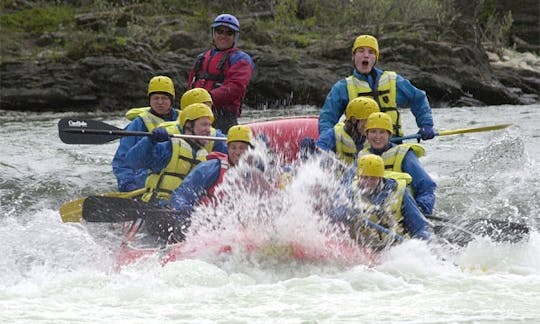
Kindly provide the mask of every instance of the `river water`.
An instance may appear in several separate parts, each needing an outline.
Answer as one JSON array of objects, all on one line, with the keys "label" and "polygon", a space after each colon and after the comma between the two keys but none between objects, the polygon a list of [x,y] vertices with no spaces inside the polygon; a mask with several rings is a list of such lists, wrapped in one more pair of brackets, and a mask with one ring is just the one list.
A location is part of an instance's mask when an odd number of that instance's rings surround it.
[{"label": "river water", "polygon": [[[437,129],[444,130],[510,123],[514,125],[504,130],[438,137],[425,143],[427,155],[421,160],[438,184],[436,215],[456,219],[488,217],[522,222],[535,229],[527,240],[517,243],[493,242],[486,238],[478,238],[462,248],[448,248],[410,241],[390,249],[377,264],[342,265],[291,261],[264,263],[238,257],[199,260],[195,259],[173,262],[162,268],[155,258],[130,266],[119,272],[113,271],[114,255],[119,239],[114,225],[87,225],[61,222],[58,208],[64,202],[96,193],[114,191],[115,182],[110,165],[118,141],[102,145],[67,145],[58,140],[57,121],[72,114],[0,111],[0,133],[2,152],[0,158],[0,323],[379,323],[383,322],[438,323],[536,323],[540,322],[540,236],[539,232],[540,180],[535,175],[540,165],[540,105],[440,109],[433,110]],[[274,115],[317,114],[315,107],[294,107],[277,111],[247,111],[243,121]],[[126,122],[120,114],[90,113],[83,117],[102,120],[123,128]],[[411,113],[404,112],[406,133],[416,133]]]}]

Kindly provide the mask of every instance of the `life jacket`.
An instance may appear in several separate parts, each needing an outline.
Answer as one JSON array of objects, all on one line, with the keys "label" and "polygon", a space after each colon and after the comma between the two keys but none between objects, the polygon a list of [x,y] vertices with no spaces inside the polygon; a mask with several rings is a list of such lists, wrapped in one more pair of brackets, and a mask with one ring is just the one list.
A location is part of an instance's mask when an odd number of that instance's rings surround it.
[{"label": "life jacket", "polygon": [[[418,158],[419,158],[425,155],[425,151],[423,147],[419,144],[413,143],[407,143],[394,146],[384,152],[381,156],[384,162],[385,170],[400,172],[403,172],[402,167],[402,163],[405,157],[406,153],[410,150],[412,150]],[[370,154],[369,148],[365,148],[359,153],[358,157],[363,155]]]},{"label": "life jacket", "polygon": [[[146,192],[142,197],[142,201],[149,202],[155,200],[170,200],[172,192],[179,186],[192,168],[199,163],[206,160],[208,153],[207,149],[201,148],[196,150],[185,140],[181,138],[175,138],[171,138],[172,146],[172,152],[169,162],[165,168],[158,173],[150,173],[145,184]],[[176,124],[173,124],[166,129],[170,134],[177,129]]]},{"label": "life jacket", "polygon": [[[391,231],[403,237],[410,238],[403,225],[403,217],[401,211],[403,197],[407,184],[405,180],[398,176],[395,187],[391,189],[387,188],[388,182],[384,180],[384,189],[380,192],[376,194],[368,196],[362,194],[356,189],[355,196],[355,202],[360,205],[359,216],[359,220],[351,224],[349,232],[352,238],[357,241],[374,248],[383,248],[393,243],[394,239],[383,233],[366,225],[361,219],[367,219],[390,230]],[[354,188],[358,188],[358,177],[354,177],[353,184]],[[385,177],[392,175],[385,173]]]},{"label": "life jacket", "polygon": [[237,48],[232,48],[217,52],[212,56],[212,50],[209,50],[203,54],[200,54],[197,59],[194,66],[194,78],[190,87],[191,88],[204,88],[207,90],[211,90],[220,86],[225,79],[225,72],[230,66],[229,59],[232,55],[232,54],[238,50]]},{"label": "life jacket", "polygon": [[344,127],[344,123],[340,122],[334,126],[335,141],[336,147],[336,154],[338,158],[348,164],[352,164],[356,158],[358,151],[356,144],[351,136],[346,132]]},{"label": "life jacket", "polygon": [[[167,122],[159,117],[154,115],[150,113],[151,107],[140,107],[138,108],[132,108],[128,110],[125,114],[126,118],[131,121],[138,117],[143,115],[144,113],[148,113],[153,116],[157,118],[162,120],[162,122]],[[148,128],[148,126],[145,119],[143,117],[143,120],[149,131],[156,127],[154,124],[152,129]],[[179,116],[180,112],[180,111],[177,110]]]},{"label": "life jacket", "polygon": [[209,206],[215,203],[214,199],[215,199],[214,193],[217,186],[222,183],[225,174],[230,167],[228,157],[228,155],[221,152],[211,152],[206,156],[207,162],[208,160],[219,159],[221,167],[220,168],[220,173],[217,180],[213,185],[213,186],[207,189],[206,195],[201,198],[200,202],[201,204]]},{"label": "life jacket", "polygon": [[397,74],[392,71],[384,71],[379,78],[376,89],[371,89],[368,82],[357,78],[353,75],[346,78],[349,101],[357,97],[368,97],[374,99],[379,105],[380,111],[388,114],[392,118],[393,124],[393,136],[403,136],[401,116],[397,108],[397,93],[396,82]]}]

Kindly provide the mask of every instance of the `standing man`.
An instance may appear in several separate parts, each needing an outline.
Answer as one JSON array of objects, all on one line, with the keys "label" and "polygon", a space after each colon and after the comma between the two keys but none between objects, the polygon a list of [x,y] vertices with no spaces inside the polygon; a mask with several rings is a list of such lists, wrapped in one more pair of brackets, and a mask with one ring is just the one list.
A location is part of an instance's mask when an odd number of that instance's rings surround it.
[{"label": "standing man", "polygon": [[397,107],[410,107],[416,121],[422,140],[432,139],[435,135],[433,129],[434,125],[430,106],[425,92],[413,86],[411,82],[395,72],[391,71],[384,71],[375,67],[379,59],[379,48],[377,39],[370,35],[361,35],[356,38],[352,47],[352,60],[354,68],[352,75],[335,83],[329,93],[321,110],[319,118],[319,133],[332,128],[342,116],[349,101],[357,97],[366,96],[374,99],[379,105],[381,112],[386,112],[391,116],[393,123],[392,136],[404,136],[401,124],[401,117]]},{"label": "standing man", "polygon": [[239,41],[240,25],[238,20],[235,16],[228,14],[222,14],[217,16],[211,26],[211,31],[214,48],[203,53],[198,56],[189,74],[187,85],[187,89],[200,88],[207,89],[212,98],[215,121],[213,126],[227,134],[230,127],[239,124],[237,120],[241,113],[241,106],[255,68],[252,58],[246,53],[235,47]]},{"label": "standing man", "polygon": [[[173,102],[175,95],[175,91],[173,81],[168,76],[155,76],[149,81],[147,93],[149,97],[149,101],[150,107],[140,110],[137,115],[125,128],[126,131],[133,131],[150,132],[158,125],[164,122],[177,120],[178,116],[178,112],[173,107]],[[122,192],[131,191],[144,187],[148,172],[148,168],[133,169],[127,164],[126,157],[127,152],[144,137],[138,136],[126,136],[121,138],[120,143],[112,162],[112,167],[118,183],[118,190]]]}]

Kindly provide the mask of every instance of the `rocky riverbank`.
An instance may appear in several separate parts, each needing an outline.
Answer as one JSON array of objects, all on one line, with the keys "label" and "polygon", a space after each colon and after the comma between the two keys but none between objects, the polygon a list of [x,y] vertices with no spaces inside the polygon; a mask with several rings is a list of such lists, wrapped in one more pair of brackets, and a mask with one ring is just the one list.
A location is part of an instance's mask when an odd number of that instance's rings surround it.
[{"label": "rocky riverbank", "polygon": [[[294,104],[322,105],[329,90],[336,81],[351,73],[350,47],[355,36],[361,33],[372,33],[378,37],[381,49],[380,68],[396,71],[408,78],[418,87],[425,90],[433,107],[538,103],[540,94],[540,64],[537,54],[502,51],[498,54],[488,52],[465,20],[456,20],[451,30],[437,24],[435,20],[423,20],[405,24],[399,23],[353,28],[344,33],[315,40],[308,39],[277,46],[274,33],[261,29],[257,22],[258,17],[241,17],[242,30],[240,46],[254,58],[258,69],[249,88],[245,104],[251,108],[272,107]],[[196,55],[210,46],[209,30],[188,31],[179,19],[153,16],[152,22],[159,25],[147,32],[159,33],[159,26],[174,26],[174,32],[166,36],[162,43],[163,48],[155,49],[143,39],[126,37],[114,44],[103,44],[108,49],[75,56],[63,50],[59,50],[57,45],[67,42],[72,35],[68,32],[44,32],[25,44],[25,50],[12,46],[3,46],[0,67],[0,108],[8,110],[62,111],[119,110],[146,104],[146,84],[153,75],[164,74],[171,76],[175,82],[178,93],[184,92],[188,72]],[[99,31],[107,27],[108,20],[100,13],[85,13],[76,16],[75,25],[79,28]],[[17,53],[34,50],[38,54],[27,60]],[[133,23],[141,20],[134,16],[129,16]],[[532,10],[538,5],[531,2]]]}]

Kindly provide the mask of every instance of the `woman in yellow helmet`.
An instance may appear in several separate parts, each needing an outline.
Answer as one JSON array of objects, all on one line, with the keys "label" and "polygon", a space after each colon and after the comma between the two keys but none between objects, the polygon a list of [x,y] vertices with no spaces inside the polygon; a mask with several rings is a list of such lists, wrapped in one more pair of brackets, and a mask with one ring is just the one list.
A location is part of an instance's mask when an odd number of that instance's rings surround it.
[{"label": "woman in yellow helmet", "polygon": [[[136,117],[125,127],[125,130],[130,131],[148,132],[153,130],[156,126],[164,122],[177,120],[178,116],[178,112],[173,107],[175,92],[173,81],[169,77],[160,75],[152,78],[149,82],[147,91],[150,107],[138,112]],[[144,187],[148,172],[146,168],[132,168],[127,165],[126,156],[127,152],[137,143],[142,139],[147,137],[131,136],[125,136],[120,139],[119,145],[112,162],[113,171],[117,179],[119,191],[132,191]]]},{"label": "woman in yellow helmet", "polygon": [[335,125],[343,114],[348,103],[353,98],[365,96],[374,99],[379,105],[381,111],[389,113],[393,121],[392,132],[393,136],[402,136],[401,120],[398,108],[405,107],[410,107],[416,121],[422,140],[432,139],[435,135],[433,129],[433,119],[430,106],[425,92],[415,87],[410,81],[393,71],[383,71],[375,66],[381,56],[377,39],[370,35],[360,35],[355,40],[352,47],[352,61],[354,69],[352,75],[335,83],[322,106],[319,118],[319,130],[321,134]]},{"label": "woman in yellow helmet", "polygon": [[410,185],[414,194],[417,204],[421,211],[426,215],[432,215],[435,202],[435,196],[436,184],[422,166],[418,158],[424,155],[424,149],[418,144],[402,144],[398,145],[389,141],[392,133],[392,119],[385,113],[380,112],[371,114],[368,118],[366,126],[367,140],[369,144],[369,148],[365,148],[359,153],[359,157],[366,154],[375,154],[381,156],[384,161],[385,169],[391,171],[408,173],[412,178]]},{"label": "woman in yellow helmet", "polygon": [[430,240],[430,234],[429,225],[417,206],[408,189],[404,180],[387,179],[382,158],[373,154],[367,154],[358,159],[356,175],[348,194],[352,208],[336,208],[331,217],[334,222],[341,222],[349,226],[349,232],[352,238],[364,245],[369,245],[375,248],[383,248],[393,243],[394,237],[388,235],[378,227],[370,226],[374,223],[381,226],[385,229],[402,237],[409,237]]}]

